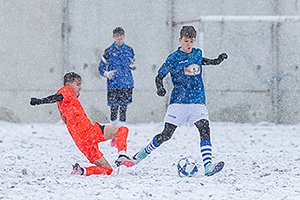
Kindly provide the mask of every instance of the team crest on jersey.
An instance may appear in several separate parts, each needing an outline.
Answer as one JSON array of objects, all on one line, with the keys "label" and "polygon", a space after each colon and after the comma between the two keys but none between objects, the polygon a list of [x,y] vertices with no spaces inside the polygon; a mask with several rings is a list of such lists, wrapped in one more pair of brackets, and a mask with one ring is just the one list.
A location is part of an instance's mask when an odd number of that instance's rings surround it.
[{"label": "team crest on jersey", "polygon": [[200,66],[196,64],[192,64],[184,68],[184,74],[190,76],[195,76],[200,74],[201,70],[200,71]]}]

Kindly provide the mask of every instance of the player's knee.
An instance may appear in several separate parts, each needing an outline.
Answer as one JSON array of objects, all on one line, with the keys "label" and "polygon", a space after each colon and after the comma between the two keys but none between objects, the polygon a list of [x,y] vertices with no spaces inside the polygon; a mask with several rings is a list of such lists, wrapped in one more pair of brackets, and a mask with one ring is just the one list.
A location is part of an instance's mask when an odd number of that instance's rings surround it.
[{"label": "player's knee", "polygon": [[172,134],[170,133],[164,133],[163,135],[162,133],[162,138],[164,142],[169,140],[170,138],[171,140]]},{"label": "player's knee", "polygon": [[165,126],[163,131],[161,132],[163,133],[158,134],[156,137],[158,143],[161,144],[164,142],[169,140],[169,138],[170,140],[172,136],[175,131],[175,130],[177,127],[178,126],[169,123],[165,123]]},{"label": "player's knee", "polygon": [[201,139],[204,140],[210,140],[210,132],[209,121],[206,119],[202,119],[196,122],[195,123],[196,126],[200,134]]},{"label": "player's knee", "polygon": [[164,132],[161,133],[155,136],[158,143],[160,145],[164,142],[168,141],[170,138],[171,140],[172,134]]}]

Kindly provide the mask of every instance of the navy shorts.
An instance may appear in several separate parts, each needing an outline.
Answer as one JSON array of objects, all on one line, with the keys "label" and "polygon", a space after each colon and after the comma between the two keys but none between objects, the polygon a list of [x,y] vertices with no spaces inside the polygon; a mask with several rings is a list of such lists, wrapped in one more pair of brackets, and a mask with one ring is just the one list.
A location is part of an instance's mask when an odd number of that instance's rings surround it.
[{"label": "navy shorts", "polygon": [[119,89],[110,89],[112,90],[108,91],[107,96],[108,106],[115,106],[126,105],[132,102],[132,98],[133,88],[121,88]]}]

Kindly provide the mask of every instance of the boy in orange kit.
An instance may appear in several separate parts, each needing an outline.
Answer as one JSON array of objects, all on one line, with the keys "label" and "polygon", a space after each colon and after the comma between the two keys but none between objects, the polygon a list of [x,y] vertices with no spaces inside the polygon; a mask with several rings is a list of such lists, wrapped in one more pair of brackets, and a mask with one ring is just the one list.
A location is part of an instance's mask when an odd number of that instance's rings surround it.
[{"label": "boy in orange kit", "polygon": [[78,98],[80,94],[81,86],[81,76],[73,72],[71,72],[64,75],[64,87],[60,88],[56,94],[41,99],[35,98],[31,98],[30,104],[34,106],[37,105],[51,103],[57,103],[62,119],[65,123],[72,138],[79,149],[91,163],[97,166],[81,167],[77,162],[73,167],[72,175],[84,175],[88,176],[94,174],[99,174],[108,175],[112,174],[113,170],[111,166],[100,151],[98,147],[98,143],[111,139],[116,139],[116,144],[119,154],[119,156],[115,163],[122,163],[123,159],[129,157],[126,155],[127,147],[128,128],[124,126],[118,127],[119,126],[101,125],[97,122],[94,124],[89,120]]}]

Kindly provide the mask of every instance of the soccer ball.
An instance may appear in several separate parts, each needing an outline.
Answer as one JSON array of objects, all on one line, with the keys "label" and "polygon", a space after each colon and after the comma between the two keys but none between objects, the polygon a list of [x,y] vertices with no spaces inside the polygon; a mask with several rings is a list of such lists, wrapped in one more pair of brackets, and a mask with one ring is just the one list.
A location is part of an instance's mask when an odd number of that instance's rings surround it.
[{"label": "soccer ball", "polygon": [[186,157],[185,158],[181,158],[178,162],[177,166],[178,170],[178,175],[181,177],[191,177],[197,173],[198,172],[198,168],[196,163],[192,158]]}]

